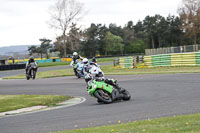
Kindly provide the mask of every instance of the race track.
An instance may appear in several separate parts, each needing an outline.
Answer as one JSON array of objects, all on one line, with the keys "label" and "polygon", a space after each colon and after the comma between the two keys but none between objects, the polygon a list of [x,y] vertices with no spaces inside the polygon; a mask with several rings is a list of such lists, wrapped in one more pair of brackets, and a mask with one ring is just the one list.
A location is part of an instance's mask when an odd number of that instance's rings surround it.
[{"label": "race track", "polygon": [[0,132],[5,133],[43,133],[80,128],[87,128],[87,127],[113,124],[117,124],[117,121],[125,122],[137,120],[141,120],[151,118],[171,116],[182,114],[187,114],[200,112],[200,74],[162,74],[158,75],[134,75],[118,76],[114,75],[108,77],[113,77],[118,79],[119,85],[127,89],[133,97],[130,101],[113,103],[114,104],[98,104],[94,98],[90,97],[87,93],[84,80],[75,78],[74,76],[58,78],[43,79],[29,80],[30,81],[22,80],[0,80],[0,94],[39,94],[44,95],[48,94],[55,95],[63,95],[78,96],[86,98],[86,101],[80,104],[74,106],[58,109],[20,115],[4,117],[0,118]]}]

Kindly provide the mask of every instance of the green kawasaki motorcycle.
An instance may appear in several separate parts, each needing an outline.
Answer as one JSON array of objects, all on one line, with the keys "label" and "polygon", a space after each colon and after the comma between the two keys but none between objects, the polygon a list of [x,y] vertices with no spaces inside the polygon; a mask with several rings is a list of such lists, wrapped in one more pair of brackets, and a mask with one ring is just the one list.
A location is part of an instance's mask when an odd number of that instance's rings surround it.
[{"label": "green kawasaki motorcycle", "polygon": [[88,82],[90,82],[88,87],[88,91],[89,95],[93,96],[93,97],[97,98],[97,102],[100,103],[104,103],[108,104],[114,102],[114,101],[118,101],[122,100],[126,101],[130,100],[131,96],[129,92],[127,90],[123,89],[117,85],[117,80],[111,79],[107,80],[109,79],[104,80],[94,79],[90,81]]}]

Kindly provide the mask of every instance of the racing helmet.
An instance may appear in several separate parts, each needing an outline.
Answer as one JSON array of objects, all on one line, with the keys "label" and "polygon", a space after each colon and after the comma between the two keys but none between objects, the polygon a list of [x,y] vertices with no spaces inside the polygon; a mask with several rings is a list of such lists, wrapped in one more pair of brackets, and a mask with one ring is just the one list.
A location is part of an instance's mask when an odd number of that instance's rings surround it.
[{"label": "racing helmet", "polygon": [[34,62],[34,57],[32,56],[29,57],[29,62],[32,63],[30,62]]},{"label": "racing helmet", "polygon": [[32,60],[35,58],[32,56],[30,56],[29,59]]},{"label": "racing helmet", "polygon": [[93,60],[91,61],[96,63],[96,61],[97,61],[95,57],[94,57],[91,59]]},{"label": "racing helmet", "polygon": [[81,61],[85,64],[88,64],[88,60],[89,59],[85,58]]},{"label": "racing helmet", "polygon": [[73,52],[73,56],[77,56],[79,54],[77,52]]}]

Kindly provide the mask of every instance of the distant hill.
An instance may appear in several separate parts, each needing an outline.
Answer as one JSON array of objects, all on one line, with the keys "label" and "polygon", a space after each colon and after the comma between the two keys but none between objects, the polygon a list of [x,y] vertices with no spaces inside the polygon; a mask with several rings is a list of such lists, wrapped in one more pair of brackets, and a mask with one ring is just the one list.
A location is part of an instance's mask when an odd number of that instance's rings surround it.
[{"label": "distant hill", "polygon": [[[28,51],[28,47],[33,45],[20,45],[18,46],[12,46],[4,47],[0,47],[0,55],[13,56],[13,54],[17,54],[24,55],[30,53]],[[38,46],[40,45],[35,45]]]}]

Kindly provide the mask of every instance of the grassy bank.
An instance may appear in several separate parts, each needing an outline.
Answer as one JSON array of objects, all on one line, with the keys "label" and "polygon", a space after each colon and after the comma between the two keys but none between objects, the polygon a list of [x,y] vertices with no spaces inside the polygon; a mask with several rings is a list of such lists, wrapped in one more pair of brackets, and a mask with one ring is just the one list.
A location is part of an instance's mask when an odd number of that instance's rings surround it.
[{"label": "grassy bank", "polygon": [[199,114],[184,115],[171,117],[161,118],[149,120],[136,121],[127,123],[123,123],[119,121],[117,122],[115,122],[119,124],[113,125],[104,126],[96,127],[92,128],[78,129],[68,131],[58,132],[61,133],[199,133],[200,131],[200,114],[198,113]]},{"label": "grassy bank", "polygon": [[[144,74],[159,74],[176,73],[200,73],[200,67],[194,67],[196,66],[190,67],[192,66],[178,67],[163,67],[145,68],[129,69],[117,68],[113,67],[113,65],[109,65],[105,66],[101,66],[102,71],[106,74],[104,75],[127,75]],[[42,72],[38,72],[36,78],[45,78],[58,77],[69,76],[73,76],[74,74],[72,69],[59,69],[61,70],[57,70]],[[25,79],[25,74],[20,74],[22,75],[18,75],[5,77],[2,79]]]},{"label": "grassy bank", "polygon": [[53,106],[60,102],[70,99],[72,97],[67,96],[49,95],[0,95],[0,112],[4,112],[12,110],[14,110],[27,107],[35,106],[40,105],[49,106]]}]

